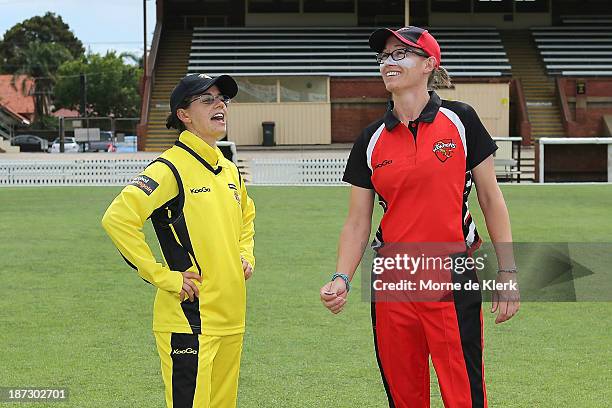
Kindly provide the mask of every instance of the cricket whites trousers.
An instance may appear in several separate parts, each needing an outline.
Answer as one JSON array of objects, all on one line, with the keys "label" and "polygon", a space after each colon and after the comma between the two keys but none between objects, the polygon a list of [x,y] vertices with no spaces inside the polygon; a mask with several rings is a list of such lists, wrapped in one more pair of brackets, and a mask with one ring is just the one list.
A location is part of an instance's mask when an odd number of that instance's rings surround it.
[{"label": "cricket whites trousers", "polygon": [[[389,402],[390,408],[430,408],[430,382],[429,357],[431,357],[438,379],[443,401],[446,408],[487,408],[484,378],[483,349],[482,299],[480,291],[455,290],[444,301],[432,302],[419,301],[405,302],[396,302],[372,301],[372,321],[376,356]],[[453,281],[477,280],[475,271],[471,270],[462,275],[453,273]]]},{"label": "cricket whites trousers", "polygon": [[195,334],[160,332],[154,332],[161,361],[161,368],[165,389],[165,397],[168,408],[236,408],[240,362],[243,340],[243,334],[239,334],[223,336],[212,336],[201,334]]}]

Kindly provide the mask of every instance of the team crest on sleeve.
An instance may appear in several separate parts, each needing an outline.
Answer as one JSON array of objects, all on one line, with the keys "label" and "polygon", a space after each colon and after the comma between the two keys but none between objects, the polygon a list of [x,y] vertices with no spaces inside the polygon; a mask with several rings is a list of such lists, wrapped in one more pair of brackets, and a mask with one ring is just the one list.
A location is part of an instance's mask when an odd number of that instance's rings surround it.
[{"label": "team crest on sleeve", "polygon": [[132,185],[140,189],[148,195],[149,195],[160,185],[156,181],[149,177],[144,175],[137,175],[128,185]]},{"label": "team crest on sleeve", "polygon": [[442,162],[444,162],[448,159],[452,157],[457,146],[451,139],[441,139],[443,140],[436,141],[433,146],[433,152],[438,159]]}]

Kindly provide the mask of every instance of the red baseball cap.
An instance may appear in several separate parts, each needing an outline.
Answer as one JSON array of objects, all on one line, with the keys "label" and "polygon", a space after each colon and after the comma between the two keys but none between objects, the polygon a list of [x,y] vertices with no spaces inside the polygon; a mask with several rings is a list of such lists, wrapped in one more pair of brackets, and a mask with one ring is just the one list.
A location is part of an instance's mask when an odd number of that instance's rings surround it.
[{"label": "red baseball cap", "polygon": [[401,42],[409,46],[423,50],[427,55],[435,58],[436,62],[436,68],[440,67],[441,55],[440,46],[433,36],[427,30],[413,26],[408,26],[395,31],[388,28],[382,28],[378,29],[371,34],[369,38],[369,42],[370,48],[377,52],[382,52],[385,46],[387,39],[392,35],[396,37]]}]

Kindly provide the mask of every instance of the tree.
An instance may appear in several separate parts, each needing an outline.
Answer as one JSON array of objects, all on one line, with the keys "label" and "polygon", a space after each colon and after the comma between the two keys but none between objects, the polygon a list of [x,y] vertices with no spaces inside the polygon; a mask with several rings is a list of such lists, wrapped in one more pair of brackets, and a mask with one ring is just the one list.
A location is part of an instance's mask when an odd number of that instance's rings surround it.
[{"label": "tree", "polygon": [[69,53],[71,59],[78,58],[84,54],[83,44],[74,35],[67,24],[63,22],[62,17],[48,11],[44,16],[35,16],[15,25],[7,30],[0,45],[0,64],[6,73],[14,73],[29,62],[23,59],[26,57],[21,50],[33,43],[46,44],[53,44],[64,47]]},{"label": "tree", "polygon": [[136,66],[125,63],[123,57],[110,50],[106,55],[90,54],[78,60],[68,61],[61,65],[57,73],[57,82],[54,89],[55,102],[56,106],[71,109],[78,109],[80,104],[80,73],[84,74],[86,78],[87,112],[101,116],[130,117],[138,117],[140,108],[139,82],[142,74],[142,69]]},{"label": "tree", "polygon": [[[62,63],[71,58],[71,54],[63,46],[52,43],[47,43],[33,42],[18,51],[22,58],[23,64],[18,70],[13,73],[17,76],[24,74],[34,78],[34,85],[32,90],[35,103],[35,118],[41,118],[45,115],[49,115],[49,108],[51,95],[54,82],[55,73]],[[25,89],[20,90],[25,93]]]},{"label": "tree", "polygon": [[0,46],[0,65],[4,71],[16,75],[26,75],[34,79],[35,121],[39,121],[44,126],[44,117],[48,115],[51,98],[51,92],[55,81],[55,73],[63,62],[77,58],[84,54],[83,45],[70,30],[68,25],[64,23],[61,17],[49,12],[42,16],[36,16],[15,25],[6,32]]},{"label": "tree", "polygon": [[131,61],[132,63],[140,68],[143,68],[143,55],[141,54],[137,54],[133,52],[122,52],[122,53],[118,55],[124,60]]}]

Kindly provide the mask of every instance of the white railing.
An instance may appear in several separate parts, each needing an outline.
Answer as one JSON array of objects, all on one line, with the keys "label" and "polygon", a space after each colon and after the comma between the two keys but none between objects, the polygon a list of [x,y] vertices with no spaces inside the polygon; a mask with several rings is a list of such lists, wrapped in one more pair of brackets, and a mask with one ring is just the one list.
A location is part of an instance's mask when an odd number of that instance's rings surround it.
[{"label": "white railing", "polygon": [[[9,160],[0,158],[0,187],[5,186],[105,186],[126,185],[148,165],[156,157],[136,158],[120,158],[110,154],[100,159],[93,158],[81,159],[76,158],[66,159],[61,158],[53,159],[19,159]],[[237,163],[236,145],[232,142],[219,141],[217,145],[229,147],[232,153],[232,160]]]},{"label": "white railing", "polygon": [[[0,160],[0,186],[49,186],[124,185],[128,183],[150,163],[151,159],[110,159],[38,160]],[[268,185],[340,185],[347,159],[253,159],[250,163],[251,184]]]},{"label": "white railing", "polygon": [[342,178],[346,164],[347,158],[297,158],[287,159],[265,158],[253,158],[250,163],[251,184],[258,185],[342,185]]},{"label": "white railing", "polygon": [[75,159],[71,160],[0,160],[0,186],[66,186],[89,185],[125,185],[136,175],[142,171],[152,160],[146,159]]},{"label": "white railing", "polygon": [[[130,182],[133,177],[138,174],[150,163],[153,158],[131,159],[111,158],[97,159],[16,160],[0,160],[0,186],[51,186],[104,185],[124,185]],[[321,158],[254,158],[246,163],[245,169],[249,176],[246,178],[254,185],[343,185],[342,179],[346,165],[347,159],[343,157]],[[235,158],[235,149],[230,145]]]}]

